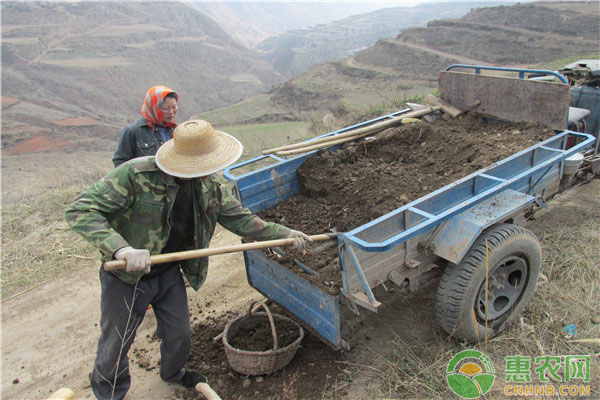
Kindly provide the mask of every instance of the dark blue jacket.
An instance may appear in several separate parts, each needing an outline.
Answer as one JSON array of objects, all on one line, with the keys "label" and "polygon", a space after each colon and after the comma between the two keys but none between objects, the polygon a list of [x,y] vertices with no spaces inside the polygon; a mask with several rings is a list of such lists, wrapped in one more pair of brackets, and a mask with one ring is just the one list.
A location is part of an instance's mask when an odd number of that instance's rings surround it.
[{"label": "dark blue jacket", "polygon": [[140,120],[124,128],[121,132],[119,136],[117,147],[112,160],[114,168],[131,159],[139,157],[155,155],[158,149],[163,142],[159,130],[155,127],[153,132],[149,126],[148,127],[146,118],[141,118]]}]

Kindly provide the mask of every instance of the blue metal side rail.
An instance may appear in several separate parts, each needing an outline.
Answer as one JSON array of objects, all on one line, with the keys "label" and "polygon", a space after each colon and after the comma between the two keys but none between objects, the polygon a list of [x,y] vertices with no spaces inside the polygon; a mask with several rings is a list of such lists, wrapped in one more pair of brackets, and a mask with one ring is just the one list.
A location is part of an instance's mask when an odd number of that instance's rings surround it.
[{"label": "blue metal side rail", "polygon": [[[595,140],[593,136],[575,132],[565,131],[553,137],[429,194],[350,232],[339,234],[339,253],[344,289],[340,292],[352,302],[375,311],[378,305],[370,289],[375,279],[383,280],[398,262],[403,263],[411,251],[393,247],[403,242],[407,244],[412,237],[436,230],[440,234],[437,243],[457,259],[435,253],[456,263],[466,245],[456,249],[456,232],[451,223],[471,223],[471,231],[463,234],[474,238],[483,227],[531,203],[535,198],[529,194],[559,180],[562,175],[562,161],[577,152],[591,145]],[[348,347],[340,332],[339,298],[328,294],[258,251],[246,251],[244,255],[249,284],[267,297],[280,304],[305,323],[309,329],[337,349]],[[262,206],[276,204],[295,193],[281,190],[281,185],[298,188],[297,181],[292,186],[289,180],[296,179],[295,170],[308,156],[303,156],[290,159],[234,179],[240,189],[243,205],[251,196],[244,196],[246,191],[265,190],[252,195],[262,195]],[[581,141],[575,146],[565,151],[566,139],[573,136]],[[381,272],[381,278],[374,277],[374,272]],[[250,184],[241,185],[237,178]],[[287,181],[278,179],[285,174]],[[375,258],[365,256],[371,253]],[[482,219],[482,211],[487,213]],[[380,241],[368,240],[375,238]]]},{"label": "blue metal side rail", "polygon": [[475,74],[481,74],[481,70],[486,70],[504,72],[517,72],[519,75],[519,79],[526,79],[525,74],[541,74],[555,77],[563,83],[568,84],[568,80],[563,76],[557,72],[553,71],[544,70],[524,69],[517,68],[495,67],[481,66],[477,65],[459,64],[449,65],[445,70],[448,71],[455,69],[473,69]]},{"label": "blue metal side rail", "polygon": [[[565,131],[555,136],[474,173],[357,228],[349,232],[340,234],[341,241],[368,252],[383,252],[437,225],[506,189],[512,189],[528,194],[548,171],[570,156],[591,145],[596,140],[593,136],[577,132]],[[369,229],[392,218],[404,221],[411,221],[410,226],[398,226],[398,233],[384,240],[373,242],[369,241]],[[564,151],[567,136],[573,136],[584,139],[578,144]]]}]

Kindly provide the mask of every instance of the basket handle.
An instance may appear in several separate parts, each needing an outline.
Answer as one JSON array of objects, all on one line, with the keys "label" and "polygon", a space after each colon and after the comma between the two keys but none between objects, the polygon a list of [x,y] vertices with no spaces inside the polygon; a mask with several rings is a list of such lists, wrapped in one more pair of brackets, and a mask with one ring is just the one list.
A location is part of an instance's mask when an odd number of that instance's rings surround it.
[{"label": "basket handle", "polygon": [[278,344],[277,337],[274,320],[271,312],[267,305],[263,302],[261,301],[259,302],[255,301],[251,303],[251,304],[248,311],[248,317],[252,316],[251,315],[253,306],[257,303],[264,308],[268,316],[271,327],[271,331],[273,338],[273,350],[277,350],[278,348]]}]

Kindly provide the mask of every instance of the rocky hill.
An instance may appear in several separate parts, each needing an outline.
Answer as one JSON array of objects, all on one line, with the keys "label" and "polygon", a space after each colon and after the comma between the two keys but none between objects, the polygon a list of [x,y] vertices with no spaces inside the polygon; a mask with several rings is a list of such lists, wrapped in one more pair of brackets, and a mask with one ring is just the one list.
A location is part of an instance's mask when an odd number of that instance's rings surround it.
[{"label": "rocky hill", "polygon": [[188,4],[198,9],[214,20],[221,26],[233,37],[250,48],[254,48],[261,42],[270,36],[297,29],[306,28],[311,28],[319,24],[324,24],[350,16],[367,13],[379,9],[403,4],[395,1],[379,2],[346,2],[342,4],[335,2],[293,2],[289,1],[271,2],[233,2],[195,1]]},{"label": "rocky hill", "polygon": [[402,7],[386,8],[367,13],[352,16],[325,24],[320,24],[309,29],[290,30],[268,38],[258,44],[257,49],[263,58],[279,72],[289,78],[297,76],[309,69],[312,65],[333,59],[347,57],[356,52],[373,45],[378,39],[394,37],[405,28],[423,26],[432,19],[460,18],[473,8],[507,3],[479,2],[453,2],[451,3],[426,3],[411,7]]},{"label": "rocky hill", "polygon": [[[2,2],[2,86],[3,106],[2,115],[3,147],[43,132],[63,132],[69,129],[66,125],[91,126],[89,122],[106,127],[105,134],[114,140],[121,125],[138,117],[144,93],[149,87],[160,84],[169,86],[178,91],[184,101],[180,102],[180,117],[184,118],[207,109],[228,105],[266,90],[285,79],[256,55],[230,36],[216,23],[207,16],[183,3],[165,2]],[[64,123],[65,118],[73,118]]]},{"label": "rocky hill", "polygon": [[[529,3],[510,6],[476,8],[460,19],[447,18],[430,21],[426,27],[408,28],[348,57],[320,64],[293,80],[288,80],[208,16],[184,3],[137,2],[2,2],[2,154],[17,154],[30,151],[50,151],[59,145],[66,149],[113,148],[118,132],[124,124],[137,118],[145,89],[157,84],[166,84],[181,94],[179,120],[244,100],[234,113],[222,109],[223,119],[212,113],[211,120],[222,125],[274,121],[313,121],[321,118],[333,126],[351,111],[368,111],[382,104],[396,105],[399,101],[435,90],[437,72],[452,63],[467,63],[526,66],[568,57],[597,57],[599,31],[597,2]],[[316,26],[313,34],[305,33],[306,43],[293,49],[300,54],[334,41],[355,49],[362,44],[348,38],[370,31],[366,21],[380,19],[382,28],[399,15],[388,12],[389,20],[385,12],[349,18],[341,25]],[[447,4],[435,5],[432,15],[441,16]],[[254,105],[251,96],[261,92],[260,102]],[[356,30],[344,35],[342,26]]]},{"label": "rocky hill", "polygon": [[570,53],[598,51],[598,39],[600,35],[600,26],[597,9],[595,15],[584,12],[568,11],[533,3],[535,4],[523,4],[507,7],[483,8],[475,9],[459,20],[439,20],[430,22],[425,29],[410,29],[398,35],[397,40],[439,51],[487,61],[494,64],[517,64],[524,65],[554,60]]},{"label": "rocky hill", "polygon": [[437,86],[437,73],[449,65],[456,63],[521,67],[527,67],[569,58],[596,58],[600,56],[600,48],[598,40],[600,36],[599,11],[596,2],[548,2],[519,4],[511,6],[476,8],[460,19],[445,19],[430,21],[426,27],[408,28],[393,38],[379,40],[375,45],[356,53],[352,56],[316,65],[302,75],[279,86],[271,92],[271,104],[283,114],[302,120],[320,118],[327,121],[344,116],[348,111],[359,112],[368,110],[383,104],[394,105],[399,101],[433,91]]},{"label": "rocky hill", "polygon": [[[28,149],[30,139],[52,137],[47,146],[81,140],[80,132],[89,132],[89,136],[105,138],[111,148],[120,128],[138,117],[143,94],[151,85],[164,84],[178,91],[181,96],[179,121],[205,111],[230,105],[259,93],[265,93],[275,85],[285,81],[285,77],[243,44],[253,45],[270,33],[311,25],[382,7],[381,3],[373,2],[351,3],[285,3],[159,2],[17,2],[3,1],[2,6],[2,148],[18,153],[20,148],[11,149],[20,143]],[[378,18],[372,16],[364,20],[355,17],[335,28],[316,27],[317,31],[335,32],[342,35],[325,48],[331,57],[350,46],[363,46],[366,42],[359,38],[367,36],[370,44],[380,37],[395,34],[397,30],[372,32]],[[306,58],[302,68],[320,60]]]}]

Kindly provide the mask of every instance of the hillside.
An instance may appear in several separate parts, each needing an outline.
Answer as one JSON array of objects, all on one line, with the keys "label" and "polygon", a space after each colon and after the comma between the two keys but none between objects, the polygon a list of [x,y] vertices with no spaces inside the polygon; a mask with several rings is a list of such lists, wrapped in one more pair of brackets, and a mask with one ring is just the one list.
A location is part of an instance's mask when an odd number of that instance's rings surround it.
[{"label": "hillside", "polygon": [[213,20],[183,3],[147,2],[78,2],[74,3],[36,2],[2,2],[2,144],[3,148],[36,136],[52,137],[55,142],[76,140],[80,134],[68,126],[94,126],[85,136],[104,137],[114,142],[121,125],[137,119],[144,93],[149,87],[159,84],[167,85],[178,91],[181,97],[179,121],[204,110],[228,105],[252,95],[266,91],[284,78],[228,34]]},{"label": "hillside", "polygon": [[[493,2],[461,2],[452,3],[426,3],[411,7],[401,7],[387,8],[360,15],[355,15],[326,24],[320,24],[308,29],[292,30],[270,37],[258,44],[257,49],[260,53],[262,58],[275,68],[279,72],[289,78],[298,76],[317,63],[337,58],[346,57],[360,50],[373,45],[378,39],[395,36],[405,28],[423,26],[432,19],[449,18],[458,18],[468,13],[473,7],[494,6]],[[499,2],[495,4],[507,4]]]},{"label": "hillside", "polygon": [[509,7],[482,8],[474,10],[459,20],[440,20],[429,23],[426,29],[409,29],[397,36],[397,40],[439,51],[487,61],[493,64],[515,64],[524,65],[555,60],[569,54],[586,53],[598,50],[598,38],[600,37],[599,10],[594,14],[585,9],[586,3],[582,3],[582,12],[562,10],[540,4],[522,4]]},{"label": "hillside", "polygon": [[285,78],[208,17],[182,3],[86,2],[80,3],[2,2],[2,163],[3,199],[15,199],[51,186],[60,172],[46,165],[68,166],[69,170],[80,168],[82,161],[109,166],[117,135],[124,124],[137,118],[143,94],[151,85],[166,84],[181,94],[179,121],[199,114],[219,128],[226,128],[244,141],[246,158],[269,146],[303,139],[338,128],[358,119],[370,118],[403,107],[403,102],[434,91],[437,86],[437,72],[450,64],[457,63],[533,66],[551,62],[556,68],[580,58],[597,58],[600,54],[599,43],[597,2],[533,3],[504,7],[477,8],[461,18],[430,21],[426,27],[410,28],[355,53],[350,57],[319,64],[295,79],[284,82]]},{"label": "hillside", "polygon": [[248,47],[253,48],[268,37],[288,31],[303,28],[309,28],[353,15],[366,13],[374,10],[403,4],[399,2],[346,2],[341,4],[333,2],[232,2],[197,1],[188,4],[206,14],[220,25],[234,38]]},{"label": "hillside", "polygon": [[[271,109],[278,110],[280,116],[302,120],[317,121],[321,134],[346,123],[351,115],[367,116],[374,111],[383,114],[386,105],[389,109],[400,108],[403,100],[434,91],[437,87],[437,73],[449,65],[458,63],[524,67],[532,67],[555,62],[572,62],[579,58],[595,58],[600,56],[600,47],[597,39],[600,35],[599,10],[590,2],[551,3],[547,2],[495,7],[475,8],[460,19],[431,20],[426,27],[409,28],[394,37],[380,40],[374,45],[351,56],[316,65],[298,77],[274,88],[270,93]],[[258,116],[254,114],[245,116],[238,110],[234,123],[241,124],[244,120],[255,121]],[[227,108],[219,112],[211,112],[211,118],[225,122],[219,115],[227,115]],[[249,111],[253,102],[248,99],[243,103]],[[277,118],[272,112],[264,118]]]}]

